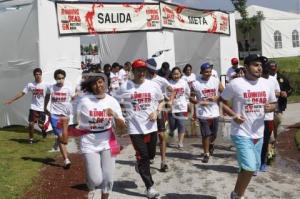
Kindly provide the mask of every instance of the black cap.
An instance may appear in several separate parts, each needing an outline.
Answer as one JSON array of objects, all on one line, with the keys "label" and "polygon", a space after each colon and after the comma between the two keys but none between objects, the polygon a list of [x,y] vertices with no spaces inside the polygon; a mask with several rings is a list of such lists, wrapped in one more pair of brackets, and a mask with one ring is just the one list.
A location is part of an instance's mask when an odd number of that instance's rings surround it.
[{"label": "black cap", "polygon": [[257,61],[262,62],[260,63],[264,64],[268,62],[268,58],[266,57],[255,54],[251,54],[247,56],[244,60],[244,64],[248,65],[252,62]]}]

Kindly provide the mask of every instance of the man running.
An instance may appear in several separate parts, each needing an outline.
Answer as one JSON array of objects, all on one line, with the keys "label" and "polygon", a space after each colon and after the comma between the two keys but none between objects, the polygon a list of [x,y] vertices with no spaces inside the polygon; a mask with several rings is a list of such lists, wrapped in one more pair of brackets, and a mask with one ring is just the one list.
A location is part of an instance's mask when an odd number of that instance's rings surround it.
[{"label": "man running", "polygon": [[219,97],[219,92],[222,92],[224,88],[218,79],[212,76],[212,67],[209,63],[205,63],[201,65],[201,75],[196,81],[192,83],[192,91],[195,92],[196,100],[192,95],[190,99],[192,103],[197,104],[196,114],[199,119],[200,125],[200,129],[202,137],[202,143],[204,152],[203,161],[204,163],[208,163],[210,155],[212,155],[214,150],[214,142],[217,136],[218,129],[219,117],[220,116],[218,103]]},{"label": "man running", "polygon": [[267,62],[267,58],[252,54],[244,59],[246,71],[245,77],[242,77],[234,79],[226,86],[220,97],[226,102],[232,99],[233,111],[227,111],[229,115],[233,117],[231,125],[231,138],[236,148],[238,161],[240,169],[234,190],[231,194],[231,199],[239,199],[243,198],[247,187],[250,182],[254,172],[258,171],[260,166],[261,156],[260,158],[263,141],[264,121],[265,113],[275,111],[276,94],[266,85],[268,85],[265,79],[261,78],[262,70],[262,64]]},{"label": "man running", "polygon": [[133,146],[136,151],[137,165],[137,169],[146,187],[146,194],[148,198],[156,198],[159,194],[154,188],[154,182],[150,170],[150,160],[155,158],[157,138],[157,116],[161,108],[161,103],[163,99],[163,95],[158,85],[152,81],[146,79],[147,65],[145,61],[141,59],[137,59],[132,64],[132,70],[134,78],[133,80],[129,80],[121,86],[116,95],[122,106],[125,111],[125,119],[127,124],[128,130]]},{"label": "man running", "polygon": [[30,107],[28,120],[29,124],[29,144],[33,144],[34,142],[34,126],[36,122],[42,131],[42,136],[45,138],[47,134],[44,125],[45,120],[44,107],[44,102],[47,88],[47,84],[42,81],[42,70],[39,68],[35,68],[33,71],[34,78],[33,82],[29,83],[24,87],[23,91],[19,92],[15,97],[5,102],[6,105],[12,104],[15,101],[19,99],[29,92],[33,93],[32,94],[31,103]]}]

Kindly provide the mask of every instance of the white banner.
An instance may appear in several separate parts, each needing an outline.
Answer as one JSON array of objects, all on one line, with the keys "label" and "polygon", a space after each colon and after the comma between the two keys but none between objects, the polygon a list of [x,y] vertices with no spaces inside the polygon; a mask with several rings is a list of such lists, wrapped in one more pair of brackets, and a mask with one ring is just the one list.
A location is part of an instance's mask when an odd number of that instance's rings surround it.
[{"label": "white banner", "polygon": [[119,32],[159,30],[161,29],[161,24],[159,4],[130,3],[85,3],[57,2],[56,4],[58,24],[60,33],[60,35],[81,34],[111,33]]},{"label": "white banner", "polygon": [[230,25],[229,14],[225,12],[220,11],[200,10],[188,8],[181,6],[172,4],[164,3],[160,3],[161,16],[162,22],[162,27],[165,28],[185,30],[194,31],[214,33],[218,33],[230,35]]}]

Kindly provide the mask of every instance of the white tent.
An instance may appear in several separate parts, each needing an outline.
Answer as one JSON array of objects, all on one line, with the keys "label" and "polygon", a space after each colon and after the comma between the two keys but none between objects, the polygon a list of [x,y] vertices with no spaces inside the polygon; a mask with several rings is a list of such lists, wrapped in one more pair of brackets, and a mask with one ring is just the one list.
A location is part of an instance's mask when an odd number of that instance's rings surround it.
[{"label": "white tent", "polygon": [[[80,78],[80,36],[69,36],[59,37],[54,1],[46,0],[12,0],[4,3],[0,3],[0,22],[1,26],[0,37],[1,48],[0,49],[0,117],[0,127],[14,124],[27,125],[27,120],[28,110],[30,102],[30,96],[24,97],[26,99],[21,99],[9,106],[5,106],[2,102],[6,99],[13,97],[17,92],[21,90],[26,83],[33,80],[32,69],[39,66],[43,71],[44,80],[48,82],[53,82],[53,73],[58,67],[67,71],[67,80],[75,85]],[[143,32],[101,35],[96,36],[99,47],[99,53],[102,63],[111,63],[117,61],[121,63],[138,58],[147,58],[159,50],[170,49],[168,52],[164,52],[157,60],[159,65],[164,61],[168,61],[172,67],[176,65],[181,66],[190,62],[194,67],[194,72],[199,73],[199,65],[205,61],[213,62],[219,74],[225,74],[228,67],[230,67],[230,59],[238,55],[237,46],[234,14],[230,14],[230,21],[231,35],[212,34],[182,31],[171,31],[167,30],[158,32]]]},{"label": "white tent", "polygon": [[77,37],[59,37],[58,32],[55,7],[53,2],[46,0],[11,0],[0,4],[0,22],[1,26],[0,33],[0,41],[1,45],[0,50],[0,127],[17,124],[23,125],[27,124],[27,118],[30,101],[30,96],[24,97],[13,104],[8,106],[3,105],[3,101],[14,96],[17,92],[22,90],[25,84],[33,80],[32,70],[38,66],[42,68],[44,77],[47,82],[53,82],[53,72],[60,67],[67,71],[67,80],[74,84],[76,79],[80,77],[80,39]]},{"label": "white tent", "polygon": [[[263,12],[264,18],[254,31],[250,33],[250,40],[248,41],[250,45],[250,51],[258,53],[270,58],[280,57],[299,56],[300,54],[299,38],[300,28],[300,15],[293,13],[286,12],[277,10],[254,5],[247,7],[247,9],[250,18],[258,12]],[[243,55],[247,54],[245,47],[245,38],[237,26],[237,38],[241,45],[243,45],[243,48],[240,48],[240,52],[244,51]],[[235,16],[236,20],[240,20],[242,18],[238,12],[235,12]]]}]

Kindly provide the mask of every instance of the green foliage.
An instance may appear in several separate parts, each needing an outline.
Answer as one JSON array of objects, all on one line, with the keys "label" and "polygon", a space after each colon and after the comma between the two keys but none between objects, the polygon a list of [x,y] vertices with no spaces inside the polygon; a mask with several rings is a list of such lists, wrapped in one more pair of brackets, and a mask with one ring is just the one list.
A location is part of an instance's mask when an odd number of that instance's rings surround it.
[{"label": "green foliage", "polygon": [[300,149],[300,131],[298,131],[295,135],[295,141],[299,151]]},{"label": "green foliage", "polygon": [[249,40],[249,35],[251,32],[251,31],[255,29],[258,23],[259,25],[260,21],[264,19],[264,16],[262,12],[261,11],[257,12],[257,14],[251,17],[248,16],[247,8],[246,3],[247,5],[247,0],[231,0],[232,3],[235,8],[235,10],[239,12],[241,16],[242,19],[237,22],[237,25],[241,31],[244,35],[244,38],[248,38]]},{"label": "green foliage", "polygon": [[26,190],[31,187],[33,181],[37,179],[41,168],[48,161],[54,161],[55,154],[46,153],[51,147],[55,139],[51,138],[44,139],[37,135],[35,137],[41,140],[38,143],[30,145],[27,141],[28,137],[28,133],[24,131],[24,126],[22,129],[12,130],[14,129],[4,130],[0,129],[0,142],[1,140],[0,149],[0,198],[7,199],[17,198]]},{"label": "green foliage", "polygon": [[[271,59],[276,61],[278,65],[279,69],[280,72],[289,80],[290,84],[294,90],[293,94],[291,95],[296,95],[296,96],[300,95],[300,58],[299,56],[297,57],[291,57],[281,58]],[[290,102],[295,101],[295,100],[299,102],[297,97],[291,97]]]}]

